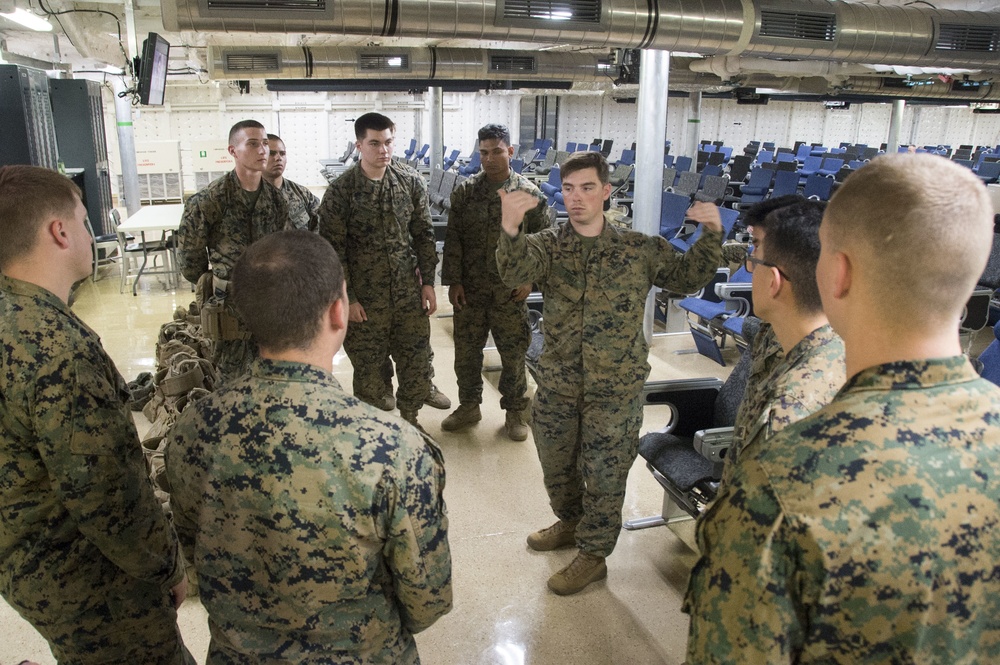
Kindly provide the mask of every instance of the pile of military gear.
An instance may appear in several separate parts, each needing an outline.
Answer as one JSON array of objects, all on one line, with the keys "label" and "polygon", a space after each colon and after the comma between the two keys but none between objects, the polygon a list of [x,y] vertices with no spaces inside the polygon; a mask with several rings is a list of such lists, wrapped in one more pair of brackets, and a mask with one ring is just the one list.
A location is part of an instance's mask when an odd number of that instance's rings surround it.
[{"label": "pile of military gear", "polygon": [[164,473],[164,437],[185,407],[213,391],[219,382],[219,375],[212,361],[213,345],[202,333],[199,306],[193,302],[188,309],[178,308],[172,321],[162,325],[156,349],[157,370],[154,374],[144,373],[129,385],[133,392],[132,409],[141,411],[152,425],[142,443],[148,471],[153,482],[155,494],[169,513],[169,488],[166,484]]}]

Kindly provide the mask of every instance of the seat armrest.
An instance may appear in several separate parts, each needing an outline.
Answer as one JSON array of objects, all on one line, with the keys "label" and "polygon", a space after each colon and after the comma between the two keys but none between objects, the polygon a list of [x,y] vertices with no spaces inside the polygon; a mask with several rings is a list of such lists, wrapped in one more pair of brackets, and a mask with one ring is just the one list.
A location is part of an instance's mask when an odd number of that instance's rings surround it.
[{"label": "seat armrest", "polygon": [[752,287],[750,282],[737,282],[733,283],[720,283],[715,286],[716,295],[724,299],[735,299],[742,298],[752,293]]},{"label": "seat armrest", "polygon": [[694,434],[693,446],[696,451],[711,462],[719,464],[723,463],[733,440],[734,427],[719,427],[700,430]]},{"label": "seat armrest", "polygon": [[644,385],[642,397],[644,406],[655,405],[667,405],[671,407],[671,420],[661,431],[685,437],[692,437],[696,431],[711,426],[713,421],[715,400],[723,383],[720,379],[713,377],[705,378],[669,380],[648,382]]}]

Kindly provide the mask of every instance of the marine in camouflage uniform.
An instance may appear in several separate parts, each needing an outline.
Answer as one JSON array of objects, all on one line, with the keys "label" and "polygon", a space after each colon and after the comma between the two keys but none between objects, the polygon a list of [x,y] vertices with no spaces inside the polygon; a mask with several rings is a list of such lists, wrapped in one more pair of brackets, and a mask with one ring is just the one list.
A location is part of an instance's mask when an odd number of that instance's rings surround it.
[{"label": "marine in camouflage uniform", "polygon": [[279,190],[284,196],[288,207],[288,211],[291,227],[313,231],[318,231],[318,211],[321,200],[307,188],[283,177],[282,185]]},{"label": "marine in camouflage uniform", "polygon": [[977,376],[965,356],[917,362],[897,362],[869,368],[852,377],[829,406],[777,434],[767,445],[747,448],[731,479],[703,517],[698,546],[704,554],[692,573],[685,607],[692,618],[688,663],[770,662],[825,663],[978,663],[1000,646],[1000,587],[995,569],[1000,558],[1000,461],[996,453],[1000,435],[1000,390]]},{"label": "marine in camouflage uniform", "polygon": [[687,253],[681,254],[662,237],[652,237],[607,223],[587,253],[582,238],[569,223],[534,234],[500,235],[496,255],[500,275],[508,286],[532,282],[538,284],[544,296],[544,350],[539,360],[532,429],[552,510],[563,523],[577,523],[574,538],[581,551],[604,558],[613,551],[621,526],[621,512],[628,473],[637,455],[642,415],[641,390],[650,370],[643,324],[646,297],[652,285],[687,294],[704,286],[714,274],[721,259],[722,233],[707,229]]},{"label": "marine in camouflage uniform", "polygon": [[421,286],[433,286],[437,257],[425,182],[417,172],[404,164],[392,161],[379,181],[367,178],[357,163],[331,183],[321,203],[319,233],[333,245],[344,264],[349,302],[362,304],[368,321],[350,323],[344,347],[353,365],[353,390],[356,397],[376,406],[383,403],[386,386],[382,374],[386,359],[391,356],[399,376],[397,400],[400,411],[417,413],[430,391],[429,358],[430,324],[422,303]]},{"label": "marine in camouflage uniform", "polygon": [[274,134],[267,134],[269,151],[267,165],[264,172],[264,179],[271,184],[283,194],[287,203],[290,222],[290,228],[302,229],[313,231],[318,230],[318,211],[320,199],[307,188],[283,177],[284,170],[287,164],[287,154],[286,147],[282,139]]},{"label": "marine in camouflage uniform", "polygon": [[482,403],[484,346],[491,331],[501,358],[502,368],[499,383],[501,409],[522,412],[528,405],[526,395],[525,355],[530,339],[526,302],[512,299],[512,289],[504,284],[499,275],[495,258],[497,243],[502,234],[499,190],[528,192],[538,198],[540,205],[525,216],[522,229],[527,233],[536,233],[548,227],[549,220],[545,210],[545,198],[531,182],[510,169],[508,179],[499,183],[490,181],[485,171],[475,174],[456,188],[451,196],[451,205],[443,254],[442,284],[463,286],[466,303],[454,312],[455,368],[461,405]]},{"label": "marine in camouflage uniform", "polygon": [[[178,256],[183,276],[194,285],[204,273],[210,270],[214,278],[216,298],[224,299],[227,295],[228,283],[233,265],[246,247],[263,236],[290,227],[289,212],[285,197],[264,179],[260,177],[260,188],[253,192],[245,191],[235,170],[212,182],[186,202],[178,233]],[[257,346],[241,324],[238,339],[216,340],[214,360],[225,378],[241,375],[258,355]],[[266,136],[261,128],[265,158],[266,162]],[[235,317],[233,310],[227,304],[226,311]],[[237,155],[237,169],[241,166]]]},{"label": "marine in camouflage uniform", "polygon": [[755,356],[751,371],[766,365],[769,357],[777,360],[770,372],[765,375],[752,373],[747,385],[747,391],[740,404],[734,428],[733,442],[725,457],[723,481],[727,481],[743,450],[752,448],[757,441],[764,441],[791,424],[813,413],[830,402],[844,382],[843,342],[827,323],[807,335],[783,357],[770,325],[766,331],[762,328],[754,340],[753,354],[758,351],[757,340],[762,333],[773,339],[779,354],[767,356],[768,340],[763,339],[764,361],[757,364]]},{"label": "marine in camouflage uniform", "polygon": [[410,426],[344,393],[333,375],[307,364],[259,359],[248,374],[186,409],[168,437],[166,460],[176,527],[185,547],[193,546],[202,602],[208,610],[212,639],[208,663],[419,663],[413,636],[451,609],[451,569],[443,498],[444,466],[439,449]]},{"label": "marine in camouflage uniform", "polygon": [[790,204],[772,210],[754,220],[753,251],[743,262],[751,277],[756,313],[766,321],[753,339],[751,371],[735,422],[733,442],[724,459],[723,481],[727,480],[742,451],[828,404],[844,383],[845,374],[843,341],[832,329],[823,311],[816,275],[820,252],[819,230],[824,212],[824,203],[794,199]]},{"label": "marine in camouflage uniform", "polygon": [[128,404],[129,390],[94,331],[73,314],[60,298],[33,284],[0,275],[0,562],[0,592],[13,608],[43,635],[60,664],[114,663],[194,664],[180,637],[170,590],[183,581],[184,571],[176,537],[152,492]]},{"label": "marine in camouflage uniform", "polygon": [[715,502],[705,511],[697,536],[702,555],[692,574],[684,607],[691,615],[688,663],[969,664],[983,662],[1000,647],[1000,582],[996,571],[1000,553],[1000,389],[978,377],[960,347],[954,325],[987,260],[993,223],[990,201],[980,182],[963,167],[931,155],[891,155],[874,160],[840,188],[827,207],[820,230],[822,249],[816,272],[825,313],[844,341],[848,380],[831,403],[814,414],[745,449]]}]

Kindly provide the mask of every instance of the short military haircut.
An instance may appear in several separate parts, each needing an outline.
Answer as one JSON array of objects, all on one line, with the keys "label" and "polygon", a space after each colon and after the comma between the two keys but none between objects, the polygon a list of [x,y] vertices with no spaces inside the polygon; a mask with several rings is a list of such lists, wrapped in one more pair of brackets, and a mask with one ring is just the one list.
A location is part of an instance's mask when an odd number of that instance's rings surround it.
[{"label": "short military haircut", "polygon": [[478,134],[479,141],[490,140],[496,140],[501,141],[508,146],[512,144],[509,130],[505,125],[492,123],[486,125],[479,129]]},{"label": "short military haircut", "polygon": [[583,152],[574,152],[561,166],[561,177],[564,178],[577,171],[594,168],[602,185],[609,183],[609,167],[607,162],[603,155],[599,152],[593,151],[587,151]]},{"label": "short military haircut", "polygon": [[765,232],[763,244],[765,260],[776,265],[787,275],[797,309],[804,314],[814,314],[822,311],[822,305],[816,279],[816,267],[820,254],[819,229],[825,208],[824,203],[799,199],[799,202],[777,208],[755,223],[755,230],[759,229]]},{"label": "short military haircut", "polygon": [[742,222],[744,227],[754,227],[758,226],[761,220],[773,211],[777,209],[799,203],[805,200],[803,197],[797,194],[790,194],[762,201],[751,206],[744,214]]},{"label": "short military haircut", "polygon": [[55,217],[69,219],[75,214],[77,202],[81,199],[81,190],[68,178],[55,171],[35,166],[14,165],[0,167],[0,270],[5,269],[15,261],[27,255],[34,249],[41,226]]},{"label": "short military haircut", "polygon": [[880,317],[911,326],[918,318],[928,320],[935,325],[951,325],[960,314],[985,266],[992,246],[993,211],[985,186],[969,169],[936,155],[924,154],[892,154],[878,157],[847,178],[831,199],[824,218],[824,240],[832,251],[851,251],[855,262],[860,263],[866,277],[866,286],[880,303]]},{"label": "short military haircut", "polygon": [[235,146],[237,134],[246,129],[258,129],[265,130],[264,126],[259,122],[255,120],[243,120],[233,125],[229,133],[229,137],[228,141],[230,146]]},{"label": "short military haircut", "polygon": [[344,271],[336,252],[326,240],[314,233],[303,230],[288,230],[267,235],[246,249],[235,264],[231,284],[231,298],[238,314],[262,348],[273,352],[308,348],[318,334],[322,317],[332,304],[344,295]]},{"label": "short military haircut", "polygon": [[358,117],[355,122],[355,134],[358,141],[363,140],[368,130],[372,130],[378,132],[389,130],[394,134],[396,129],[394,124],[391,119],[384,115],[373,112],[369,112]]},{"label": "short military haircut", "polygon": [[269,133],[268,132],[267,137],[268,141],[281,141],[283,144],[284,142],[278,135]]}]

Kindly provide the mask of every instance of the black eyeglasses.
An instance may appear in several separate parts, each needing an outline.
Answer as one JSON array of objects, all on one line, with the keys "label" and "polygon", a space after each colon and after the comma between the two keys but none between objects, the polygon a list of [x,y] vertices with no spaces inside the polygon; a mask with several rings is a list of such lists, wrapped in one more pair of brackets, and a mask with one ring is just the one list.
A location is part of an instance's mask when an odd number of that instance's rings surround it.
[{"label": "black eyeglasses", "polygon": [[768,267],[775,268],[784,280],[791,281],[787,274],[782,271],[780,267],[773,263],[754,257],[750,254],[748,254],[745,260],[745,268],[748,273],[753,273],[755,265],[761,265]]}]

